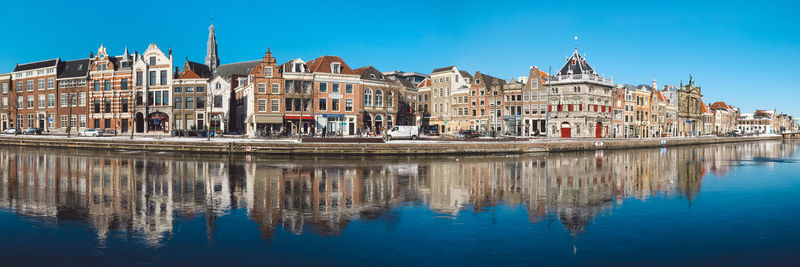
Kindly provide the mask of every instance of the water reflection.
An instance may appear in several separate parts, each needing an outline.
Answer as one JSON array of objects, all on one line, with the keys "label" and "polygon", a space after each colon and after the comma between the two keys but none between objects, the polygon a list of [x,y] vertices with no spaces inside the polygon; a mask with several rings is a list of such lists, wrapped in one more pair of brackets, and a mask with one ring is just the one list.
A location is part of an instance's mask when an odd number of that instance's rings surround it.
[{"label": "water reflection", "polygon": [[66,221],[87,222],[102,244],[111,231],[119,231],[150,246],[160,246],[173,232],[176,219],[204,216],[208,238],[213,239],[217,220],[234,210],[245,209],[250,219],[258,224],[263,238],[268,241],[280,229],[295,234],[339,235],[354,220],[383,219],[391,224],[399,219],[393,210],[404,205],[426,207],[441,216],[457,216],[464,211],[483,212],[499,205],[525,206],[531,224],[556,219],[574,235],[581,233],[593,218],[630,198],[645,199],[656,196],[685,198],[690,206],[701,189],[703,177],[710,173],[722,176],[733,167],[742,164],[776,165],[796,151],[795,143],[760,142],[682,148],[609,151],[502,157],[392,158],[352,158],[346,159],[312,158],[299,159],[243,157],[227,158],[198,158],[194,155],[35,149],[0,148],[0,179],[0,206],[12,212],[54,224]]}]

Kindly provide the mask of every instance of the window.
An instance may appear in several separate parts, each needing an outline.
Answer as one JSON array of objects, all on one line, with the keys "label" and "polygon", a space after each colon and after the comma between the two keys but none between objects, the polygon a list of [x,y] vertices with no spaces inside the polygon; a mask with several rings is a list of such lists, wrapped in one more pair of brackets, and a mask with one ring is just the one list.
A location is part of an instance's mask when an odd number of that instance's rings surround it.
[{"label": "window", "polygon": [[44,94],[40,94],[39,96],[38,94],[38,107],[41,108],[45,108],[46,106],[45,96],[46,97]]},{"label": "window", "polygon": [[338,99],[331,99],[331,110],[334,111],[339,111],[339,106],[340,100]]},{"label": "window", "polygon": [[349,112],[353,111],[353,99],[346,99],[345,102],[345,111]]},{"label": "window", "polygon": [[177,109],[181,109],[182,107],[182,98],[180,97],[175,97],[174,100],[174,108]]},{"label": "window", "polygon": [[266,100],[264,99],[258,99],[258,112],[266,112]]},{"label": "window", "polygon": [[2,97],[2,108],[4,109],[8,108],[8,97]]},{"label": "window", "polygon": [[45,88],[45,80],[43,79],[38,79],[37,82],[37,90],[44,90]]},{"label": "window", "polygon": [[104,112],[107,113],[111,113],[111,99],[106,98],[104,102]]},{"label": "window", "polygon": [[381,90],[377,90],[375,93],[374,104],[375,102],[375,107],[382,107],[383,105],[383,94]]},{"label": "window", "polygon": [[367,106],[372,106],[372,90],[369,88],[368,88],[364,90],[364,105]]},{"label": "window", "polygon": [[339,90],[340,84],[336,83],[333,83],[332,86],[332,93],[340,93],[340,88]]},{"label": "window", "polygon": [[100,100],[98,99],[94,99],[94,104],[93,102],[94,109],[94,113],[101,113],[100,104]]},{"label": "window", "polygon": [[67,127],[68,122],[69,118],[67,115],[61,115],[61,126],[63,127]]},{"label": "window", "polygon": [[325,98],[320,98],[319,101],[319,110],[327,110],[327,99]]},{"label": "window", "polygon": [[55,79],[53,78],[48,78],[47,81],[47,88],[50,89],[54,89],[55,87]]},{"label": "window", "polygon": [[271,102],[271,111],[274,112],[279,112],[280,110],[279,104],[280,104],[279,100],[277,99],[272,99]]},{"label": "window", "polygon": [[186,103],[185,108],[188,109],[194,109],[194,98],[192,97],[186,97],[185,100]]},{"label": "window", "polygon": [[264,69],[264,73],[265,77],[269,78],[273,77],[273,68],[271,67],[265,67]]},{"label": "window", "polygon": [[104,128],[109,129],[107,128],[112,128],[111,125],[111,120],[109,119],[104,119]]},{"label": "window", "polygon": [[17,108],[20,109],[24,109],[24,100],[22,96],[18,96],[17,99]]},{"label": "window", "polygon": [[182,89],[181,87],[174,87],[174,89],[173,89],[175,93],[179,93],[183,90]]},{"label": "window", "polygon": [[111,80],[105,80],[104,83],[104,91],[110,91],[111,89]]},{"label": "window", "polygon": [[16,92],[22,92],[24,86],[22,81],[18,81],[16,85]]},{"label": "window", "polygon": [[280,92],[280,84],[278,83],[272,83],[271,86],[271,93],[275,94],[279,94]]},{"label": "window", "polygon": [[199,87],[196,87],[196,92],[200,92],[199,93],[205,92],[205,88],[201,86],[197,86]]},{"label": "window", "polygon": [[29,80],[27,81],[26,82],[26,91],[33,91],[34,87],[33,89],[33,80]]},{"label": "window", "polygon": [[85,106],[86,104],[86,94],[85,92],[81,92],[80,94],[79,92],[79,99],[78,97],[79,106]]},{"label": "window", "polygon": [[156,72],[154,71],[150,71],[149,74],[149,85],[156,85]]},{"label": "window", "polygon": [[127,78],[123,78],[122,80],[121,78],[120,85],[120,89],[123,90],[127,90],[128,88],[128,80]]},{"label": "window", "polygon": [[194,88],[192,87],[185,87],[185,92],[188,93],[194,92]]},{"label": "window", "polygon": [[163,105],[169,105],[169,91],[163,91],[162,97],[162,101]]},{"label": "window", "polygon": [[160,70],[160,84],[162,85],[166,85],[167,83],[167,72],[166,70],[162,70],[161,72]]},{"label": "window", "polygon": [[121,98],[121,112],[126,113],[128,112],[128,100],[127,98],[123,98],[122,100]]},{"label": "window", "polygon": [[258,93],[261,94],[265,94],[266,92],[266,84],[262,83],[259,83],[258,86]]},{"label": "window", "polygon": [[319,92],[323,92],[321,93],[327,92],[327,83],[319,83]]},{"label": "window", "polygon": [[197,101],[196,108],[199,109],[204,109],[205,107],[206,98],[204,97],[196,97],[196,103]]},{"label": "window", "polygon": [[156,64],[156,58],[155,56],[151,56],[149,59],[149,65],[152,66]]},{"label": "window", "polygon": [[28,95],[27,98],[27,108],[29,109],[33,109],[34,107],[34,99],[32,95]]},{"label": "window", "polygon": [[332,69],[332,73],[337,73],[335,74],[341,73],[341,64],[337,62],[336,63],[332,63],[331,68]]},{"label": "window", "polygon": [[158,105],[162,105],[161,98],[162,91],[155,91],[154,94],[154,104],[158,106]]},{"label": "window", "polygon": [[93,91],[100,91],[100,81],[96,81],[94,82]]},{"label": "window", "polygon": [[204,114],[202,113],[198,113],[197,116],[198,128],[205,129],[206,125],[204,123]]},{"label": "window", "polygon": [[215,95],[213,99],[213,107],[216,108],[222,108],[223,104],[223,99],[222,95]]},{"label": "window", "polygon": [[87,127],[86,126],[86,119],[87,119],[85,115],[80,115],[79,118],[79,123],[78,127],[83,128]]},{"label": "window", "polygon": [[2,86],[2,94],[7,94],[9,90],[9,84],[7,83],[3,83]]},{"label": "window", "polygon": [[386,103],[387,107],[393,108],[392,107],[394,106],[394,94],[393,92],[389,92],[387,95],[386,99]]},{"label": "window", "polygon": [[345,93],[350,94],[354,93],[353,92],[353,84],[346,84],[346,86]]},{"label": "window", "polygon": [[138,86],[142,86],[143,84],[143,72],[141,71],[137,71],[136,74],[136,85]]}]

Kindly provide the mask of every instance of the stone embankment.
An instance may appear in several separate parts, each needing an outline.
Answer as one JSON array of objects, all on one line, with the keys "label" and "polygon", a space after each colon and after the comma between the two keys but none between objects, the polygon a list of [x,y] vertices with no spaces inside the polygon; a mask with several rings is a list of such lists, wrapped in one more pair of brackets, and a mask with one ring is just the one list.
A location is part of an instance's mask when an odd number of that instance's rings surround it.
[{"label": "stone embankment", "polygon": [[447,154],[459,155],[470,154],[516,154],[546,152],[578,151],[647,148],[739,142],[746,142],[784,139],[779,135],[748,137],[714,137],[678,138],[618,139],[572,139],[566,140],[552,139],[537,139],[514,141],[499,141],[495,142],[462,140],[454,141],[433,141],[429,140],[403,141],[392,141],[385,143],[327,142],[298,142],[294,140],[272,141],[264,141],[245,139],[217,139],[210,141],[195,139],[185,139],[181,140],[144,138],[131,139],[121,138],[83,138],[11,136],[0,136],[0,145],[11,146],[91,149],[112,150],[164,151],[198,153],[251,154],[302,155],[424,155]]}]

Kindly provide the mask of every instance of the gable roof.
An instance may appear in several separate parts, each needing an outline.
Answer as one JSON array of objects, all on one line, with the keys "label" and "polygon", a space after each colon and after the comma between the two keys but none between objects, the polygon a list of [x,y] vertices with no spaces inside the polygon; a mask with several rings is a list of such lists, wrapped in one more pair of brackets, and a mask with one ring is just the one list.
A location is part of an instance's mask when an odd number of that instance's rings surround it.
[{"label": "gable roof", "polygon": [[41,68],[48,67],[55,67],[59,61],[59,59],[52,59],[50,60],[40,61],[38,62],[28,63],[20,65],[16,65],[13,71],[15,72],[20,71],[24,71]]},{"label": "gable roof", "polygon": [[259,64],[262,60],[255,60],[249,61],[226,64],[218,66],[218,67],[214,76],[219,76],[223,78],[227,81],[230,81],[231,76],[235,74],[244,76],[249,75],[253,68]]},{"label": "gable roof", "polygon": [[577,48],[576,48],[572,55],[568,58],[564,65],[559,71],[557,75],[561,75],[564,76],[568,75],[587,74],[595,74],[593,68],[589,65],[584,57],[578,53]]},{"label": "gable roof", "polygon": [[704,113],[708,113],[709,111],[707,105],[705,103],[701,102],[701,112]]},{"label": "gable roof", "polygon": [[724,110],[730,109],[730,106],[729,106],[724,102],[719,101],[721,102],[716,102],[711,105],[711,109],[713,110],[717,110],[726,109]]},{"label": "gable roof", "polygon": [[341,64],[341,70],[340,74],[350,74],[352,75],[356,74],[340,57],[336,56],[329,56],[325,55],[314,59],[306,63],[306,64],[312,72],[332,73],[331,66],[332,63],[337,62]]},{"label": "gable roof", "polygon": [[471,81],[473,78],[473,76],[466,71],[462,70],[459,70],[459,71],[463,78],[464,77],[468,77]]},{"label": "gable roof", "polygon": [[373,66],[370,65],[368,66],[363,67],[353,70],[356,74],[360,75],[360,79],[369,80],[380,81],[384,81],[386,80],[384,76],[380,71],[373,67]]},{"label": "gable roof", "polygon": [[505,80],[501,79],[485,74],[478,72],[476,72],[475,77],[476,77],[475,81],[479,80],[478,79],[482,80],[482,84],[487,88],[489,88],[493,86],[502,86],[506,84]]},{"label": "gable roof", "polygon": [[450,70],[454,67],[456,66],[452,65],[451,66],[436,68],[430,73],[432,73],[441,72]]},{"label": "gable roof", "polygon": [[65,78],[86,77],[88,74],[90,59],[83,59],[68,61],[62,61],[60,65],[61,65],[61,69],[58,73],[57,78],[62,79],[60,78]]},{"label": "gable roof", "polygon": [[431,82],[430,78],[425,78],[421,83],[417,85],[417,89],[418,88],[430,87],[431,86]]}]

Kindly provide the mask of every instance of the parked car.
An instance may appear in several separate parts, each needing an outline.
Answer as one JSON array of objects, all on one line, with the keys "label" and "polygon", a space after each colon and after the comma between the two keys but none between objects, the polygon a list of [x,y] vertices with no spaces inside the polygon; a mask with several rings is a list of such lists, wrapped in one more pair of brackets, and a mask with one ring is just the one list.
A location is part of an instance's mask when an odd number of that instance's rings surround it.
[{"label": "parked car", "polygon": [[42,132],[41,129],[37,128],[27,128],[23,133],[23,134],[28,135],[41,135]]},{"label": "parked car", "polygon": [[462,136],[465,138],[476,138],[480,137],[480,133],[476,130],[473,130],[469,129],[471,130],[466,130],[462,131]]},{"label": "parked car", "polygon": [[424,134],[432,136],[439,136],[440,134],[438,125],[430,125],[426,127],[428,128],[426,130],[425,128]]},{"label": "parked car", "polygon": [[17,129],[13,127],[10,128],[4,129],[2,133],[7,134],[13,134],[17,132]]},{"label": "parked car", "polygon": [[419,137],[419,126],[395,126],[388,131],[387,132],[387,139],[404,138],[415,140]]},{"label": "parked car", "polygon": [[103,131],[98,129],[85,129],[78,133],[78,136],[90,136],[94,137],[103,136]]}]

